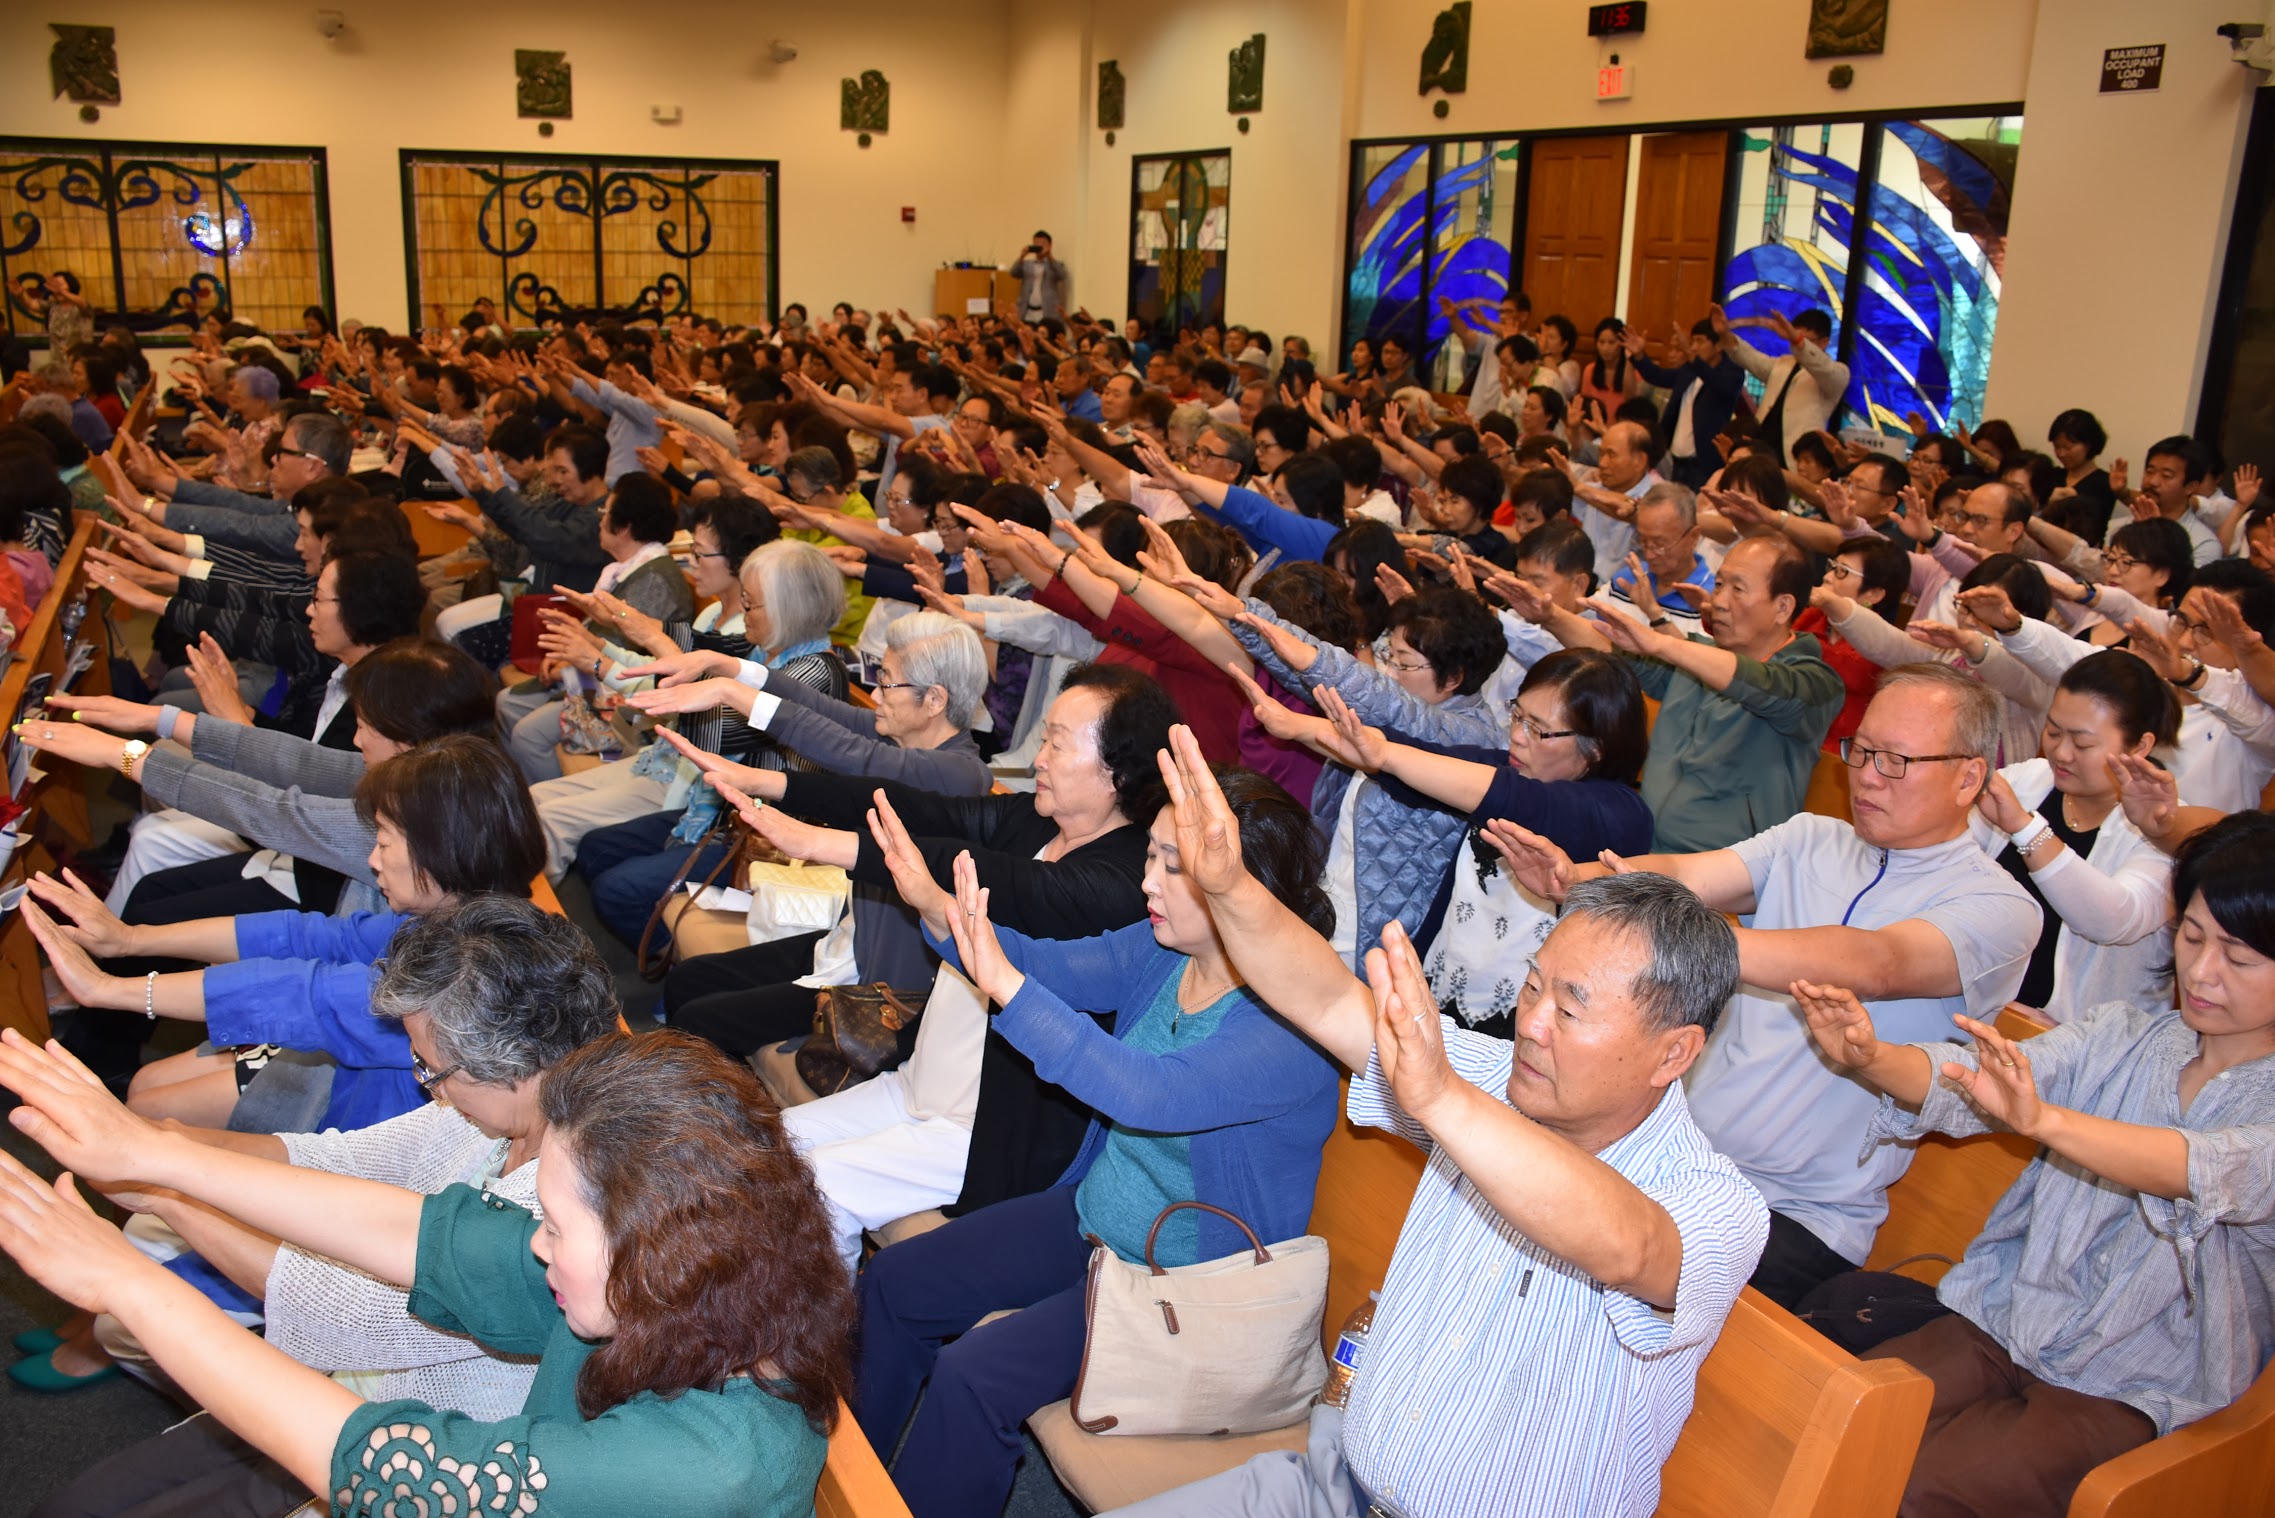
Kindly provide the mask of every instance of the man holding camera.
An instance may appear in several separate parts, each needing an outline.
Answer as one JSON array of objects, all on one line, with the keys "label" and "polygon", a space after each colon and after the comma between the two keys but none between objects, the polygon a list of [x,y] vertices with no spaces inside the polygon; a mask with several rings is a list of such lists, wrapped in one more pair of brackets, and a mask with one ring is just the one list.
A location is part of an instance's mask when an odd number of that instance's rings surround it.
[{"label": "man holding camera", "polygon": [[1021,321],[1032,323],[1053,317],[1063,318],[1067,309],[1068,273],[1065,264],[1052,256],[1053,240],[1047,231],[1038,231],[1011,268],[1020,280],[1019,313]]}]

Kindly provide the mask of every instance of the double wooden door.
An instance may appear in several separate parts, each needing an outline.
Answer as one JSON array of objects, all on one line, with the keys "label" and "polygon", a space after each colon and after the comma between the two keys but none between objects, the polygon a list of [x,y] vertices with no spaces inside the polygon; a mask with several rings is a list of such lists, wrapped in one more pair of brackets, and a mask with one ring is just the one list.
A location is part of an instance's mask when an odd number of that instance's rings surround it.
[{"label": "double wooden door", "polygon": [[[1536,315],[1565,314],[1579,327],[1584,351],[1592,324],[1617,310],[1623,241],[1629,257],[1624,319],[1659,338],[1702,317],[1716,293],[1721,247],[1721,224],[1729,135],[1719,131],[1643,134],[1637,151],[1629,134],[1544,139],[1531,146],[1522,284]],[[1631,157],[1636,180],[1632,232],[1626,214]]]}]

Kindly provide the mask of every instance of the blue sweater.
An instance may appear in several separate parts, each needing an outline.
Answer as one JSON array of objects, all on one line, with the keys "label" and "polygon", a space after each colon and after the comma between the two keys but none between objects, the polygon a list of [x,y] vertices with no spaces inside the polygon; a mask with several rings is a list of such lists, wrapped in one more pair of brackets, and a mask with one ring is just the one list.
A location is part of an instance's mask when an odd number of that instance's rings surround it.
[{"label": "blue sweater", "polygon": [[[1125,1129],[1186,1139],[1195,1197],[1240,1216],[1267,1244],[1306,1233],[1323,1149],[1338,1114],[1338,1066],[1245,990],[1208,1036],[1168,1054],[1128,1048],[1126,1041],[1165,984],[1182,974],[1188,958],[1160,946],[1145,922],[1099,936],[1077,940],[1034,939],[997,927],[1005,955],[1028,979],[995,1019],[995,1029],[1031,1059],[1037,1071]],[[1205,1213],[1199,1220],[1198,1259],[1215,1259],[1246,1246],[1237,1229]],[[1079,1184],[1105,1146],[1107,1127],[1095,1120],[1059,1186]],[[953,944],[931,939],[942,956],[961,968]],[[1085,1012],[1114,1015],[1111,1035]]]},{"label": "blue sweater", "polygon": [[1286,510],[1266,496],[1241,486],[1230,486],[1222,507],[1201,506],[1201,511],[1238,531],[1260,555],[1276,547],[1287,560],[1321,561],[1327,543],[1341,530],[1334,524]]},{"label": "blue sweater", "polygon": [[237,917],[238,962],[212,965],[204,973],[206,1020],[211,1041],[218,1047],[266,1042],[331,1056],[338,1066],[322,1127],[349,1130],[368,1127],[422,1105],[426,1098],[410,1072],[410,1047],[401,1023],[371,1013],[371,991],[378,977],[375,965],[408,917],[392,913],[358,913],[343,917],[280,910]]}]

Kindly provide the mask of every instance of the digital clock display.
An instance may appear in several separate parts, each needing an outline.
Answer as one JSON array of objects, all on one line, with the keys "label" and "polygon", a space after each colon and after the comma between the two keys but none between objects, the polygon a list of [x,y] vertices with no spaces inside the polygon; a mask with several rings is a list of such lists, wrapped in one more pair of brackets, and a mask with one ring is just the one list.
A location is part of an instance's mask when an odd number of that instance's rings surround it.
[{"label": "digital clock display", "polygon": [[1590,7],[1588,19],[1588,34],[1593,37],[1631,33],[1640,33],[1645,30],[1647,7],[1645,0],[1626,0],[1626,3],[1595,4]]}]

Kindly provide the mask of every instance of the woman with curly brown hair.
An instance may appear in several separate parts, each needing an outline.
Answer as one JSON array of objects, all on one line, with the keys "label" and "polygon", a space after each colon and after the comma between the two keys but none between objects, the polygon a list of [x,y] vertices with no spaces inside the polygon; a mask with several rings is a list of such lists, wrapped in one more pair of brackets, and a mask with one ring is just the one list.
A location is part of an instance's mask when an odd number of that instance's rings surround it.
[{"label": "woman with curly brown hair", "polygon": [[610,1033],[569,1055],[545,1074],[539,1100],[546,1123],[536,1184],[544,1218],[466,1185],[433,1196],[209,1147],[135,1117],[55,1044],[42,1051],[11,1032],[0,1047],[0,1082],[25,1100],[17,1126],[98,1187],[170,1188],[258,1229],[409,1289],[411,1312],[498,1352],[539,1359],[521,1414],[489,1423],[413,1401],[371,1403],[250,1335],[90,1212],[67,1177],[50,1188],[11,1158],[0,1158],[0,1243],[34,1278],[82,1308],[115,1314],[193,1398],[344,1513],[403,1510],[610,1516],[636,1511],[730,1515],[807,1515],[848,1373],[850,1301],[819,1194],[752,1073],[691,1035]]}]

